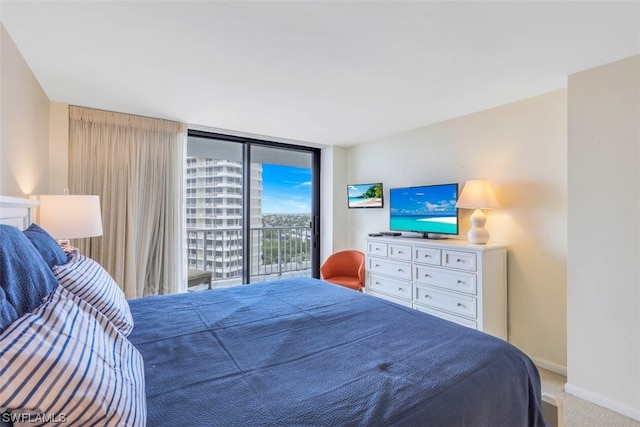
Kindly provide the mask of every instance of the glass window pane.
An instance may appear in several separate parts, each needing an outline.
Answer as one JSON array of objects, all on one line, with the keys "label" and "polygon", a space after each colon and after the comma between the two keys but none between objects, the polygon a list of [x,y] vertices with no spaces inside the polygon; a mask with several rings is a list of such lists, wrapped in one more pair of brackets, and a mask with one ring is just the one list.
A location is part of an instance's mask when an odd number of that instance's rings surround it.
[{"label": "glass window pane", "polygon": [[[318,247],[311,229],[312,209],[318,209],[312,202],[313,196],[312,180],[316,150],[279,146],[248,140],[228,140],[221,136],[210,138],[202,131],[198,136],[188,135],[185,168],[186,204],[185,208],[188,243],[188,269],[207,270],[213,273],[212,287],[222,287],[276,279],[286,276],[317,276]],[[250,157],[251,163],[244,158],[245,148]],[[250,216],[245,223],[244,215]],[[245,173],[249,182],[244,182]]]},{"label": "glass window pane", "polygon": [[187,201],[186,205],[187,233],[187,246],[189,250],[189,269],[212,271],[214,277],[218,282],[217,287],[238,285],[242,283],[242,238],[243,172],[242,155],[243,145],[235,142],[189,136],[187,142],[187,159],[185,168]]},{"label": "glass window pane", "polygon": [[[251,282],[280,278],[284,275],[311,275],[311,214],[312,188],[311,183],[312,167],[312,153],[252,145],[251,150],[252,168],[261,169],[261,187],[251,187]],[[260,224],[253,219],[261,217]]]},{"label": "glass window pane", "polygon": [[289,149],[277,148],[266,146],[262,146],[252,145],[251,154],[251,161],[255,163],[265,163],[269,164],[291,166],[300,168],[311,169],[312,165],[312,157],[310,152],[306,151],[300,151]]},{"label": "glass window pane", "polygon": [[[243,145],[236,142],[191,136],[188,136],[187,143],[187,158],[195,157],[215,159],[222,159],[234,161],[242,163],[242,157]],[[189,167],[193,167],[192,163],[187,159],[187,164]]]}]

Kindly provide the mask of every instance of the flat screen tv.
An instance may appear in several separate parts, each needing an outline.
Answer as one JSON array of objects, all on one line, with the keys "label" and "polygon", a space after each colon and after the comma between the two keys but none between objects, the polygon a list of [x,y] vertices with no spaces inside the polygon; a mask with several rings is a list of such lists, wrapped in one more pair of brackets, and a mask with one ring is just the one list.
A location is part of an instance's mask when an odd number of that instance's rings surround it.
[{"label": "flat screen tv", "polygon": [[446,235],[458,235],[458,210],[456,206],[458,194],[458,183],[450,183],[449,184],[429,185],[399,188],[394,188],[390,190],[389,204],[390,208],[390,231],[422,233],[424,238],[446,238]]},{"label": "flat screen tv", "polygon": [[348,185],[347,189],[348,203],[348,208],[383,208],[383,192],[382,183],[372,183],[370,184],[360,184]]}]

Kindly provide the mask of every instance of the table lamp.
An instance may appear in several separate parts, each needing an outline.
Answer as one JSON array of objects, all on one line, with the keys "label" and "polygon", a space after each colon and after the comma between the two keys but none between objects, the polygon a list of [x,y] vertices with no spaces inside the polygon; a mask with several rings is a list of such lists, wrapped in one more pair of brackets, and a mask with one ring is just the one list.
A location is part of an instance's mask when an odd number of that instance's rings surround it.
[{"label": "table lamp", "polygon": [[489,233],[484,227],[486,223],[486,217],[482,209],[498,208],[499,206],[491,185],[487,180],[468,180],[465,184],[456,204],[456,208],[475,209],[470,218],[471,226],[467,236],[470,243],[479,244],[484,244],[488,242],[489,238]]},{"label": "table lamp", "polygon": [[61,244],[68,243],[68,239],[95,237],[103,235],[102,226],[99,196],[89,195],[42,195],[38,197],[40,201],[39,212],[39,225],[60,242],[62,240]]}]

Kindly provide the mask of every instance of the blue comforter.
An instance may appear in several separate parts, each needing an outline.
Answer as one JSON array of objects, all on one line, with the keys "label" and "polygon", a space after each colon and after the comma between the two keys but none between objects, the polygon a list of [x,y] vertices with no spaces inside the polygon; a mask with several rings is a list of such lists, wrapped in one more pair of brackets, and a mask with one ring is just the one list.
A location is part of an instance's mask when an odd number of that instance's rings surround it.
[{"label": "blue comforter", "polygon": [[401,425],[428,426],[543,426],[538,371],[528,357],[505,341],[405,307],[314,279],[288,279],[240,287],[175,295],[143,298],[129,301],[136,326],[129,338],[144,356],[149,426],[378,426]]}]

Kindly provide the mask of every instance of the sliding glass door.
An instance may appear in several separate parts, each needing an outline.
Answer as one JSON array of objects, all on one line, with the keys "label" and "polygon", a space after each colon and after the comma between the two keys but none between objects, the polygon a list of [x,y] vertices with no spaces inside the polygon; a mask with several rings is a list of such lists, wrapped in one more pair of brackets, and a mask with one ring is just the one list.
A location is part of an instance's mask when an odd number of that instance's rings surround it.
[{"label": "sliding glass door", "polygon": [[194,271],[208,271],[212,273],[212,287],[223,287],[276,279],[289,276],[319,277],[319,150],[270,142],[195,131],[189,131],[186,166],[186,225],[187,269]]},{"label": "sliding glass door", "polygon": [[213,280],[229,286],[243,282],[243,177],[244,173],[243,156],[243,147],[237,143],[217,139],[189,138],[188,142],[186,164],[186,205],[187,270],[211,271]]},{"label": "sliding glass door", "polygon": [[[314,241],[314,229],[312,225],[313,211],[313,153],[308,151],[293,150],[286,148],[251,144],[250,154],[252,171],[259,169],[262,177],[260,188],[251,187],[251,211],[261,218],[260,223],[251,220],[250,227],[251,257],[251,282],[285,276],[311,274],[313,267]],[[252,182],[259,181],[253,178]]]}]

